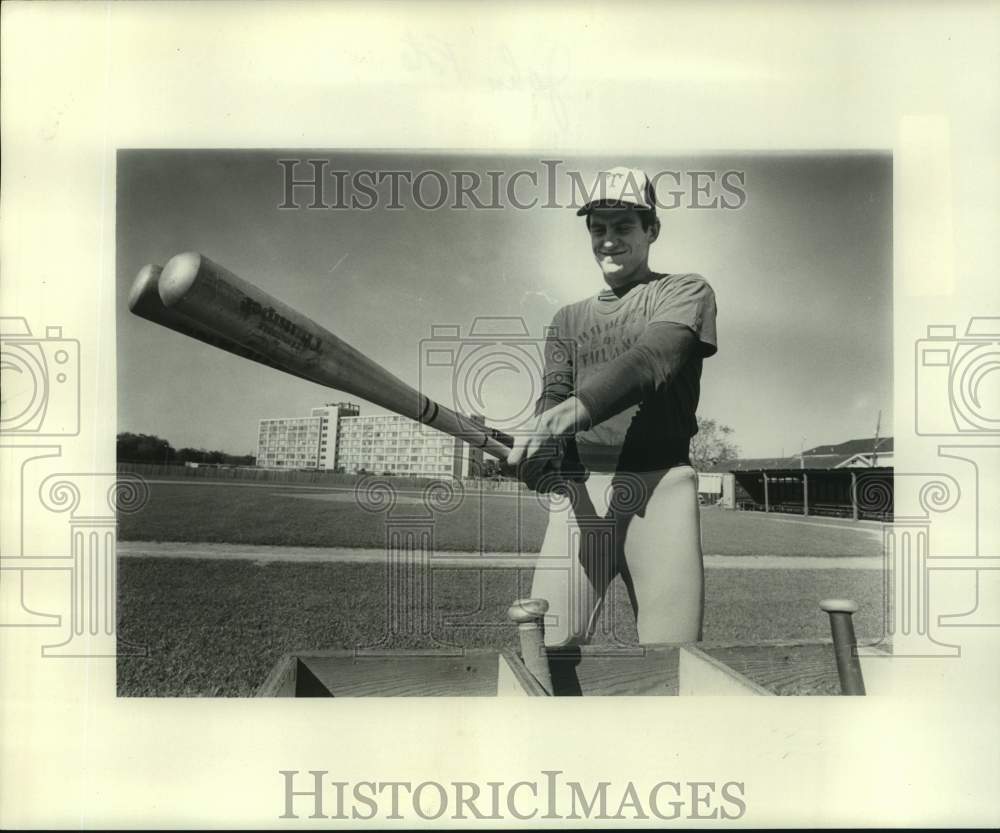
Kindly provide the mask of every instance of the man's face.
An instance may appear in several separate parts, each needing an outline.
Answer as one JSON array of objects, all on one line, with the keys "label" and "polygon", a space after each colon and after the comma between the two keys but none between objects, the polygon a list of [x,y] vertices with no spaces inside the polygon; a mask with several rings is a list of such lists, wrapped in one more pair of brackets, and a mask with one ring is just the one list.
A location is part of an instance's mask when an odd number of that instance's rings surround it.
[{"label": "man's face", "polygon": [[648,268],[649,247],[657,239],[659,228],[655,222],[644,231],[638,212],[633,209],[597,209],[590,214],[589,228],[593,253],[603,273],[606,283],[613,288],[625,285],[643,277]]}]

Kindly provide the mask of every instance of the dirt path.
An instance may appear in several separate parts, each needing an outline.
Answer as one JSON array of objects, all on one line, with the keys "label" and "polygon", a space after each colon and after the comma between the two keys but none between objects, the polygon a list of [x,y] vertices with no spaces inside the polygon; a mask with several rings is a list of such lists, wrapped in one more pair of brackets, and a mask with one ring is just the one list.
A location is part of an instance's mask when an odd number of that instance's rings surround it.
[{"label": "dirt path", "polygon": [[[118,541],[117,550],[120,557],[156,557],[237,560],[250,560],[260,563],[291,562],[324,563],[384,563],[387,553],[378,549],[288,547],[206,543]],[[837,557],[752,556],[727,556],[707,554],[705,560],[706,569],[774,569],[797,570],[824,569],[883,569],[882,557],[841,556]],[[441,551],[432,556],[433,563],[438,566],[495,568],[532,567],[536,557],[534,553],[481,553]]]}]

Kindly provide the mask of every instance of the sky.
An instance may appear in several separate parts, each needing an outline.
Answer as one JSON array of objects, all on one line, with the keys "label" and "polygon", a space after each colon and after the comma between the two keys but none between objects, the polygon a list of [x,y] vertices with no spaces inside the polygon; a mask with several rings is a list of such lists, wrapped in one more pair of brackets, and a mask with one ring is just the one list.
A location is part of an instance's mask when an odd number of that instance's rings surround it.
[{"label": "sky", "polygon": [[[649,260],[654,271],[700,273],[717,295],[719,352],[704,363],[699,414],[732,427],[743,457],[790,455],[804,448],[873,435],[880,409],[883,436],[892,426],[892,162],[889,153],[676,155],[657,157],[581,157],[553,152],[528,154],[297,151],[119,151],[117,178],[117,304],[118,432],[155,434],[181,446],[254,454],[258,419],[307,415],[312,406],[355,398],[253,363],[135,317],[127,309],[128,288],[144,263],[163,265],[177,252],[198,251],[313,319],[406,381],[449,407],[476,404],[497,427],[511,427],[538,385],[531,372],[469,361],[464,369],[433,366],[428,356],[455,337],[440,338],[439,325],[457,326],[465,340],[475,319],[491,329],[522,325],[529,335],[502,349],[529,357],[505,366],[528,368],[555,310],[604,288],[585,227],[569,204],[580,199],[571,171],[588,185],[595,171],[624,163],[657,175],[662,231]],[[287,189],[287,172],[311,180],[313,167],[278,160],[326,160],[321,200],[332,207],[312,208],[312,188]],[[425,172],[418,197],[399,174],[397,200],[392,202],[392,171]],[[480,175],[481,185],[465,198],[455,190],[457,171]],[[378,189],[362,171],[383,172]],[[444,177],[446,205],[435,209]],[[362,401],[362,414],[384,412]]]}]

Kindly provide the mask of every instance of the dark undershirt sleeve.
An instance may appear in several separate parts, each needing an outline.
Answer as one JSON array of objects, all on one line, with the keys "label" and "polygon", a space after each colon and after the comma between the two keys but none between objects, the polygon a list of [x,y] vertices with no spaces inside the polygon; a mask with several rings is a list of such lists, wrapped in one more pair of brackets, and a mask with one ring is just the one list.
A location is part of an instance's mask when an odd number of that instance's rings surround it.
[{"label": "dark undershirt sleeve", "polygon": [[535,415],[537,416],[569,398],[573,393],[574,377],[573,352],[562,336],[562,327],[559,314],[556,315],[545,342],[544,370],[542,382],[542,390],[535,407]]},{"label": "dark undershirt sleeve", "polygon": [[591,425],[596,425],[629,407],[649,398],[654,392],[669,384],[688,360],[696,355],[698,338],[691,329],[683,325],[670,322],[651,322],[631,348],[584,381],[576,392],[576,396],[586,407],[591,419]]}]

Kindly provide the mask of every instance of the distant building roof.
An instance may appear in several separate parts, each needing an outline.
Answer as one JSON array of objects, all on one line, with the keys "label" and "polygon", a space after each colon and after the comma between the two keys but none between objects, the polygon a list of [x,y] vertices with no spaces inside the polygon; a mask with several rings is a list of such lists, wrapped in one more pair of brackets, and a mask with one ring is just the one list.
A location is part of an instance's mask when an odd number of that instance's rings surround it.
[{"label": "distant building roof", "polygon": [[[870,455],[875,449],[875,438],[850,440],[840,444],[819,446],[806,450],[800,455],[776,458],[743,458],[705,468],[705,472],[728,472],[762,470],[819,469],[833,469],[861,455]],[[879,454],[891,455],[893,451],[893,437],[879,437],[877,448]]]},{"label": "distant building roof", "polygon": [[786,458],[745,458],[714,465],[704,470],[708,472],[746,471],[766,469],[782,469],[797,468],[801,465],[798,457]]},{"label": "distant building roof", "polygon": [[851,440],[835,445],[828,445],[818,446],[804,451],[803,455],[807,457],[813,456],[828,455],[849,457],[859,453],[870,453],[874,450],[881,452],[893,452],[893,437],[879,437],[876,449],[875,438],[859,439]]}]

